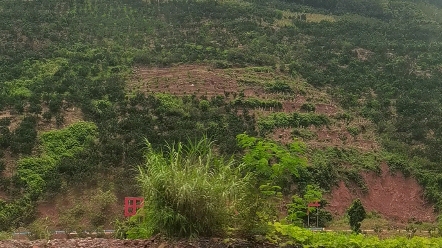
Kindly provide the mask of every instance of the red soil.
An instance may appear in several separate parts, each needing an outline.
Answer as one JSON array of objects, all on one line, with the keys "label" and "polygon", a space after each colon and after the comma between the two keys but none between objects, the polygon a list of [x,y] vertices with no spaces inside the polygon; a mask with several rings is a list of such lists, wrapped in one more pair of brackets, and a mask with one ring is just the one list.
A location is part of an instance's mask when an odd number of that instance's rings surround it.
[{"label": "red soil", "polygon": [[137,88],[144,92],[166,92],[175,95],[191,95],[191,94],[211,96],[220,95],[224,95],[224,92],[239,92],[236,80],[219,69],[211,69],[207,67],[195,65],[183,65],[169,68],[157,68],[139,67],[135,69],[136,78],[141,84],[137,83],[130,85],[133,88]]},{"label": "red soil", "polygon": [[289,144],[293,142],[294,140],[294,139],[291,133],[292,133],[293,129],[291,128],[279,128],[275,130],[274,131],[270,136],[271,140],[277,141],[283,144]]},{"label": "red soil", "polygon": [[332,115],[336,113],[337,111],[337,107],[335,105],[325,104],[315,104],[315,112],[318,113],[328,115]]},{"label": "red soil", "polygon": [[333,189],[331,193],[328,197],[329,205],[327,209],[336,215],[343,215],[355,198],[360,198],[367,212],[374,211],[391,220],[405,222],[410,220],[431,222],[436,220],[436,215],[433,207],[426,202],[423,197],[423,190],[416,180],[412,178],[404,177],[403,173],[397,172],[393,175],[386,164],[382,164],[381,169],[381,175],[371,172],[365,172],[361,174],[366,183],[368,188],[368,192],[364,193],[357,189],[353,190],[346,186],[344,182],[340,182],[339,186]]}]

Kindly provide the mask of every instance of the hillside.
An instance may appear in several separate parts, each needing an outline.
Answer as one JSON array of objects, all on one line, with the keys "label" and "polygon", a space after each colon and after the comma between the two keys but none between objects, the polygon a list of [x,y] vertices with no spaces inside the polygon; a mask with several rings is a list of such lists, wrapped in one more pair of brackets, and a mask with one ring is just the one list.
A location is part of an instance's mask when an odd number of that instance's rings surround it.
[{"label": "hillside", "polygon": [[[293,195],[303,196],[312,187],[322,192],[329,205],[324,209],[340,218],[356,196],[361,198],[368,211],[395,222],[434,222],[442,206],[441,157],[438,152],[442,140],[440,86],[442,71],[442,5],[435,0],[332,0],[293,1],[225,0],[156,1],[134,0],[53,0],[37,1],[5,0],[0,2],[0,121],[0,231],[8,231],[31,224],[30,228],[45,226],[66,230],[89,230],[109,227],[120,216],[123,197],[145,194],[139,183],[139,166],[146,163],[146,139],[158,151],[170,144],[208,137],[213,140],[217,154],[241,161],[261,180],[256,184],[279,187],[283,198],[278,214],[286,215]],[[258,166],[264,157],[268,168],[288,166],[276,175]],[[266,152],[258,153],[259,144],[266,148]],[[290,158],[296,165],[280,162]],[[330,218],[324,213],[324,223]],[[266,199],[270,206],[274,199]]]}]

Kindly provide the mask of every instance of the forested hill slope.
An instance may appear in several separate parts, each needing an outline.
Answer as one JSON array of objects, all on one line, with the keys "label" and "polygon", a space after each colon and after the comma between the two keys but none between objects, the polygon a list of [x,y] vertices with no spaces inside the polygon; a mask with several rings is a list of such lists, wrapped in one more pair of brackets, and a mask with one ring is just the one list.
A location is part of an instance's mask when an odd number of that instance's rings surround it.
[{"label": "forested hill slope", "polygon": [[[442,157],[439,152],[442,142],[442,84],[442,4],[436,0],[242,0],[145,1],[141,0],[0,0],[0,139],[3,200],[0,206],[0,229],[6,229],[31,222],[35,217],[37,203],[79,188],[101,188],[90,195],[104,203],[101,209],[111,212],[115,196],[107,192],[118,192],[118,197],[139,193],[139,189],[131,183],[136,173],[135,167],[144,161],[145,137],[156,148],[178,140],[193,139],[207,135],[214,138],[221,154],[238,154],[242,151],[236,142],[236,136],[244,132],[252,136],[271,137],[270,132],[278,128],[293,128],[291,135],[313,144],[310,156],[312,166],[307,169],[309,182],[298,182],[300,189],[312,181],[327,191],[341,179],[360,180],[359,168],[377,167],[383,160],[393,169],[416,178],[425,188],[425,197],[439,209],[442,205]],[[259,86],[258,95],[266,99],[245,101],[245,92],[219,91],[221,97],[207,96],[206,92],[173,92],[159,88],[174,84],[149,76],[150,89],[147,83],[135,84],[139,68],[168,68],[183,64],[203,65],[210,70],[224,70],[232,80],[244,86]],[[329,127],[337,122],[350,137],[371,140],[370,152],[360,164],[347,172],[348,163],[360,161],[358,153],[348,147],[320,150],[325,146],[314,145],[317,134],[308,127]],[[79,215],[92,221],[94,226],[102,226],[106,221],[106,215],[82,211],[73,207],[60,218],[69,224]],[[305,100],[301,114],[268,114],[275,109],[281,109],[284,100],[296,102],[296,98]],[[315,103],[319,110],[322,104],[333,105],[339,112],[315,114]],[[254,71],[247,77],[236,77],[234,69]],[[262,119],[257,118],[256,108],[267,110]],[[321,102],[318,92],[327,93],[327,103]],[[337,171],[332,178],[326,174],[333,168]],[[330,162],[316,163],[319,156]],[[345,134],[340,142],[347,143]],[[190,78],[190,74],[177,76]]]}]

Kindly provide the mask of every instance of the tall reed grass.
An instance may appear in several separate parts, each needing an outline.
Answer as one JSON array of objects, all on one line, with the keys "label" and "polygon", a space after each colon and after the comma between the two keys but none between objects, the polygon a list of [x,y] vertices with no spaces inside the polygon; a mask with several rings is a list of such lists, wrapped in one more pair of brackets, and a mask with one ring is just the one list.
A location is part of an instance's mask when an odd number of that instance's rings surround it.
[{"label": "tall reed grass", "polygon": [[153,150],[151,145],[147,141],[146,163],[139,167],[139,173],[138,180],[142,188],[145,199],[144,216],[143,224],[149,236],[159,233],[167,236],[180,237],[211,236],[224,235],[229,227],[235,227],[237,222],[239,205],[246,196],[250,185],[249,180],[251,176],[242,174],[243,164],[237,162],[232,158],[225,158],[215,154],[212,142],[204,138],[199,141],[187,144],[179,143],[167,146],[165,151],[157,152]]}]

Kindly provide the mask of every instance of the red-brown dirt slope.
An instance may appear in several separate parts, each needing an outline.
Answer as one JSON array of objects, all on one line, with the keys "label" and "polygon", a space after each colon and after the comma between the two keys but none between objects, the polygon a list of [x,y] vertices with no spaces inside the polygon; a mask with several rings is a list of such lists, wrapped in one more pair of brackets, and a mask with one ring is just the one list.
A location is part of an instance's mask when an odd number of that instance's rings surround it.
[{"label": "red-brown dirt slope", "polygon": [[373,172],[363,172],[362,176],[369,190],[365,193],[360,190],[354,190],[346,186],[344,182],[340,182],[339,186],[333,189],[331,193],[328,197],[329,203],[328,210],[337,215],[343,215],[355,198],[360,198],[367,212],[374,211],[382,215],[387,219],[404,222],[405,221],[435,221],[436,217],[433,207],[426,202],[423,197],[423,189],[414,178],[405,177],[402,173],[398,172],[392,173],[386,164],[382,164],[380,175]]}]

